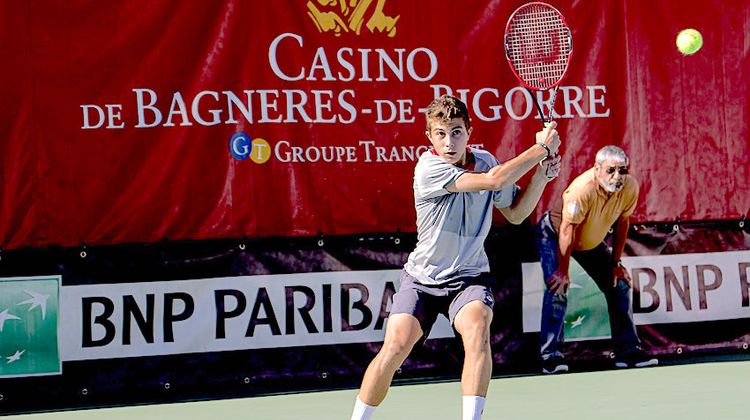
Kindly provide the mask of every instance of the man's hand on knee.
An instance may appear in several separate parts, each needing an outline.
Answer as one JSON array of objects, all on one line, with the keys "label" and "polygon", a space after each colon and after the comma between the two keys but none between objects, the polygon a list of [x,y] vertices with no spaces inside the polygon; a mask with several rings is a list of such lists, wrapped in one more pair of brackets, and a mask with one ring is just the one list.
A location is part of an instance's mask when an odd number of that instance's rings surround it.
[{"label": "man's hand on knee", "polygon": [[562,295],[566,294],[569,288],[570,284],[570,280],[568,274],[562,272],[557,269],[545,282],[549,291],[556,295]]}]

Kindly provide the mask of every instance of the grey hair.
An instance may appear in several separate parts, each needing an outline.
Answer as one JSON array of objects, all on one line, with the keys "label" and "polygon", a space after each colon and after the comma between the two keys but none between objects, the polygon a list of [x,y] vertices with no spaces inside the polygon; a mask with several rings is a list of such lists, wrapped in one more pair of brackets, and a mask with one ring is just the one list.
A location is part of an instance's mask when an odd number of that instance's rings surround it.
[{"label": "grey hair", "polygon": [[596,153],[595,162],[599,165],[603,164],[606,161],[613,161],[616,163],[624,164],[628,164],[629,159],[624,150],[617,146],[612,145],[608,145],[603,147]]}]

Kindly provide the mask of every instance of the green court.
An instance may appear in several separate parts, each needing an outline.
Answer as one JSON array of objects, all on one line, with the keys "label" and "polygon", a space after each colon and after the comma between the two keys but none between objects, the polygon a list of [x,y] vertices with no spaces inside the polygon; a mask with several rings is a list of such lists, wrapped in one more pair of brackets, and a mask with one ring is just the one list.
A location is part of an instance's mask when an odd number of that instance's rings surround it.
[{"label": "green court", "polygon": [[[643,369],[615,370],[548,376],[539,375],[499,378],[492,381],[484,415],[485,419],[594,419],[617,420],[623,419],[654,420],[674,419],[721,420],[747,419],[750,415],[746,392],[750,383],[750,361],[728,361],[656,367]],[[119,420],[151,419],[168,420],[218,420],[251,419],[255,420],[348,419],[357,390],[338,391],[284,395],[252,398],[99,409],[7,416],[7,420],[81,420],[96,419]],[[456,382],[395,386],[374,416],[373,420],[417,420],[421,419],[452,420],[460,418],[460,385]]]}]

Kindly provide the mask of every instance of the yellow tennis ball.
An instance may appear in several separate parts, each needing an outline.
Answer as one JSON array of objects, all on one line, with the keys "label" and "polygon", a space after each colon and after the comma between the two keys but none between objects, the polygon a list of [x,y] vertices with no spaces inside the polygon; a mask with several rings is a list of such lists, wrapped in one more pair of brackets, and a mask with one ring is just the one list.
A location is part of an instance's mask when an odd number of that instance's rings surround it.
[{"label": "yellow tennis ball", "polygon": [[676,45],[678,49],[682,54],[687,55],[691,55],[697,52],[701,48],[703,43],[703,39],[701,33],[696,30],[691,28],[682,30],[678,35],[676,41]]}]

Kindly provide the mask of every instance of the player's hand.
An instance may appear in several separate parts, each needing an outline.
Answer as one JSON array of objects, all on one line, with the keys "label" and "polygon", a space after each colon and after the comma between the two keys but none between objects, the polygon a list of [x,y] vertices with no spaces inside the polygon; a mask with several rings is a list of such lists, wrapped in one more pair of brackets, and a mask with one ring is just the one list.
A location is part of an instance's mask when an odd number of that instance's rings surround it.
[{"label": "player's hand", "polygon": [[557,121],[552,121],[545,124],[546,126],[544,129],[536,133],[536,141],[544,143],[549,149],[551,154],[556,154],[560,146],[561,142],[559,135],[556,129],[557,125]]},{"label": "player's hand", "polygon": [[542,161],[537,169],[537,176],[539,176],[547,182],[548,182],[558,177],[561,167],[561,159],[560,155],[554,155],[552,158],[546,159]]},{"label": "player's hand", "polygon": [[568,275],[557,270],[545,281],[547,286],[548,290],[556,295],[565,295],[569,288],[570,284],[570,280]]},{"label": "player's hand", "polygon": [[625,267],[620,265],[616,265],[612,270],[613,278],[613,287],[617,287],[617,280],[622,279],[627,284],[629,288],[632,288],[632,280],[629,273]]}]

